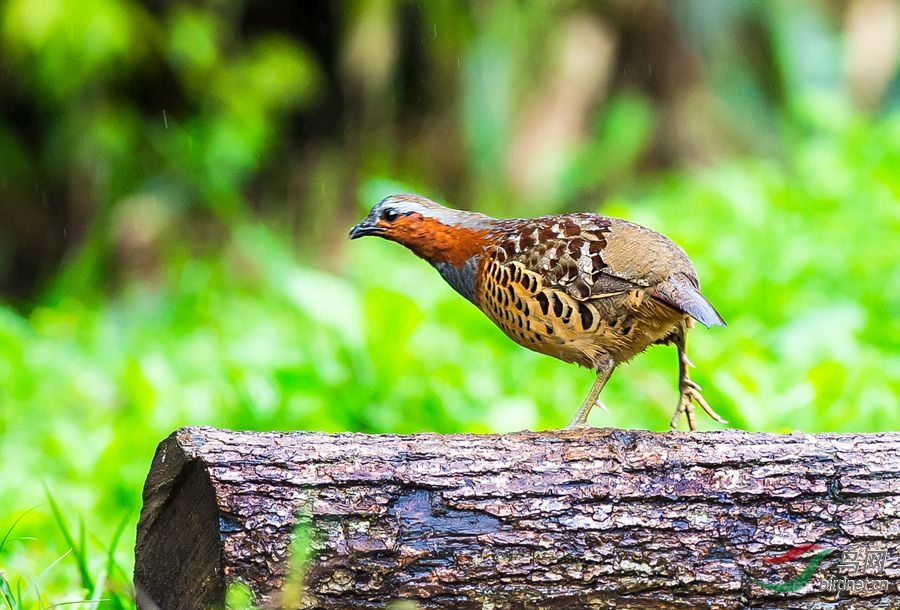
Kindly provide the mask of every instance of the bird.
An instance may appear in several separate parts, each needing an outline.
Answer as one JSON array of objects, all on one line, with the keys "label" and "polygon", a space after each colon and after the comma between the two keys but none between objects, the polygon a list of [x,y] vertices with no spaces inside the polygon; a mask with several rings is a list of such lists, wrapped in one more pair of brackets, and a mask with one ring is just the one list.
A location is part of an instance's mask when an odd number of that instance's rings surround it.
[{"label": "bird", "polygon": [[454,290],[473,304],[513,341],[528,349],[591,369],[596,374],[595,383],[566,428],[584,428],[593,407],[608,410],[598,397],[616,367],[654,344],[672,344],[677,348],[679,372],[679,399],[668,429],[675,430],[683,414],[691,431],[696,430],[695,402],[715,421],[726,424],[703,397],[700,386],[689,377],[688,368],[693,366],[686,353],[686,335],[695,320],[708,327],[725,325],[725,321],[700,291],[696,271],[684,250],[664,235],[626,220],[585,212],[561,214],[531,218],[499,219],[477,212],[448,208],[420,195],[399,192],[380,200],[349,233],[350,240],[372,235],[401,244],[432,265]]}]

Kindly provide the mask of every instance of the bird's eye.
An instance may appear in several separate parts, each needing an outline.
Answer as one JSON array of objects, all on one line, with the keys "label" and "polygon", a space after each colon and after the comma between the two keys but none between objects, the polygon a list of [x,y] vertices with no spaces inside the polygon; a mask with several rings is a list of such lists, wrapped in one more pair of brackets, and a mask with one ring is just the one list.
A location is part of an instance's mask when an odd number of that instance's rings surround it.
[{"label": "bird's eye", "polygon": [[383,210],[382,215],[382,219],[388,222],[394,222],[399,217],[399,213],[396,208],[389,207]]}]

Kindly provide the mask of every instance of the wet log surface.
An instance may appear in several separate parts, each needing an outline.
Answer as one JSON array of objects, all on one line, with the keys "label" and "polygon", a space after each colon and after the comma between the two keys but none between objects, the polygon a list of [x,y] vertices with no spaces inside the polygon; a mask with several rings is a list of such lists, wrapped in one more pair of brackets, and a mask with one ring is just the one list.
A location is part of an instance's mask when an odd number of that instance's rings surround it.
[{"label": "wet log surface", "polygon": [[[384,608],[395,599],[415,600],[421,608],[672,608],[900,608],[900,433],[860,435],[753,434],[734,431],[665,434],[603,429],[498,435],[377,435],[305,433],[245,433],[185,427],[161,442],[146,483],[136,550],[135,583],[141,608],[206,608],[221,604],[227,583],[238,579],[250,584],[263,606],[277,606],[290,569],[289,549],[298,518],[311,545],[309,560],[301,567],[306,592],[286,605],[305,608]],[[765,562],[805,543],[820,545],[789,561]],[[773,591],[753,582],[796,585],[806,569],[809,579],[795,591]],[[866,590],[845,590],[868,578]],[[812,573],[807,570],[817,557],[823,561]],[[827,591],[843,582],[845,592]]]}]

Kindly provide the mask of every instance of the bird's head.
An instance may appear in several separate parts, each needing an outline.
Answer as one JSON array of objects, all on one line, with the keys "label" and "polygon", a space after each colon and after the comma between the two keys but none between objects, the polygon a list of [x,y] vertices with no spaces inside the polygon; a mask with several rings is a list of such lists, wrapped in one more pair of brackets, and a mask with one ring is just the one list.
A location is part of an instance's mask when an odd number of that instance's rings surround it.
[{"label": "bird's head", "polygon": [[459,266],[483,247],[483,239],[491,232],[491,218],[479,213],[450,209],[416,194],[396,194],[387,197],[374,206],[366,217],[350,230],[349,237],[354,239],[368,235],[375,235],[404,245],[416,254],[432,263],[448,263]]}]

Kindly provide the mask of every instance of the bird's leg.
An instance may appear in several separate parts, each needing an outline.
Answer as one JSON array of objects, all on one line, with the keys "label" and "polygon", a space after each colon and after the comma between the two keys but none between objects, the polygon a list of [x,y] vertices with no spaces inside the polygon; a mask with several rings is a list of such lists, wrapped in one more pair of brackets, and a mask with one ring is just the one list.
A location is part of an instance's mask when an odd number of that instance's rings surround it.
[{"label": "bird's leg", "polygon": [[582,403],[576,414],[565,429],[573,429],[587,427],[587,419],[593,407],[598,406],[605,411],[608,409],[597,398],[610,377],[614,367],[613,359],[607,359],[602,365],[597,368],[597,376],[589,393]]},{"label": "bird's leg", "polygon": [[727,422],[713,410],[701,394],[702,388],[689,377],[688,368],[694,366],[688,358],[685,349],[687,326],[683,320],[674,334],[672,341],[677,346],[679,361],[679,384],[680,396],[678,406],[670,422],[670,432],[675,430],[681,413],[685,413],[690,431],[696,430],[693,401],[697,403],[712,419],[720,423],[726,424]]}]

